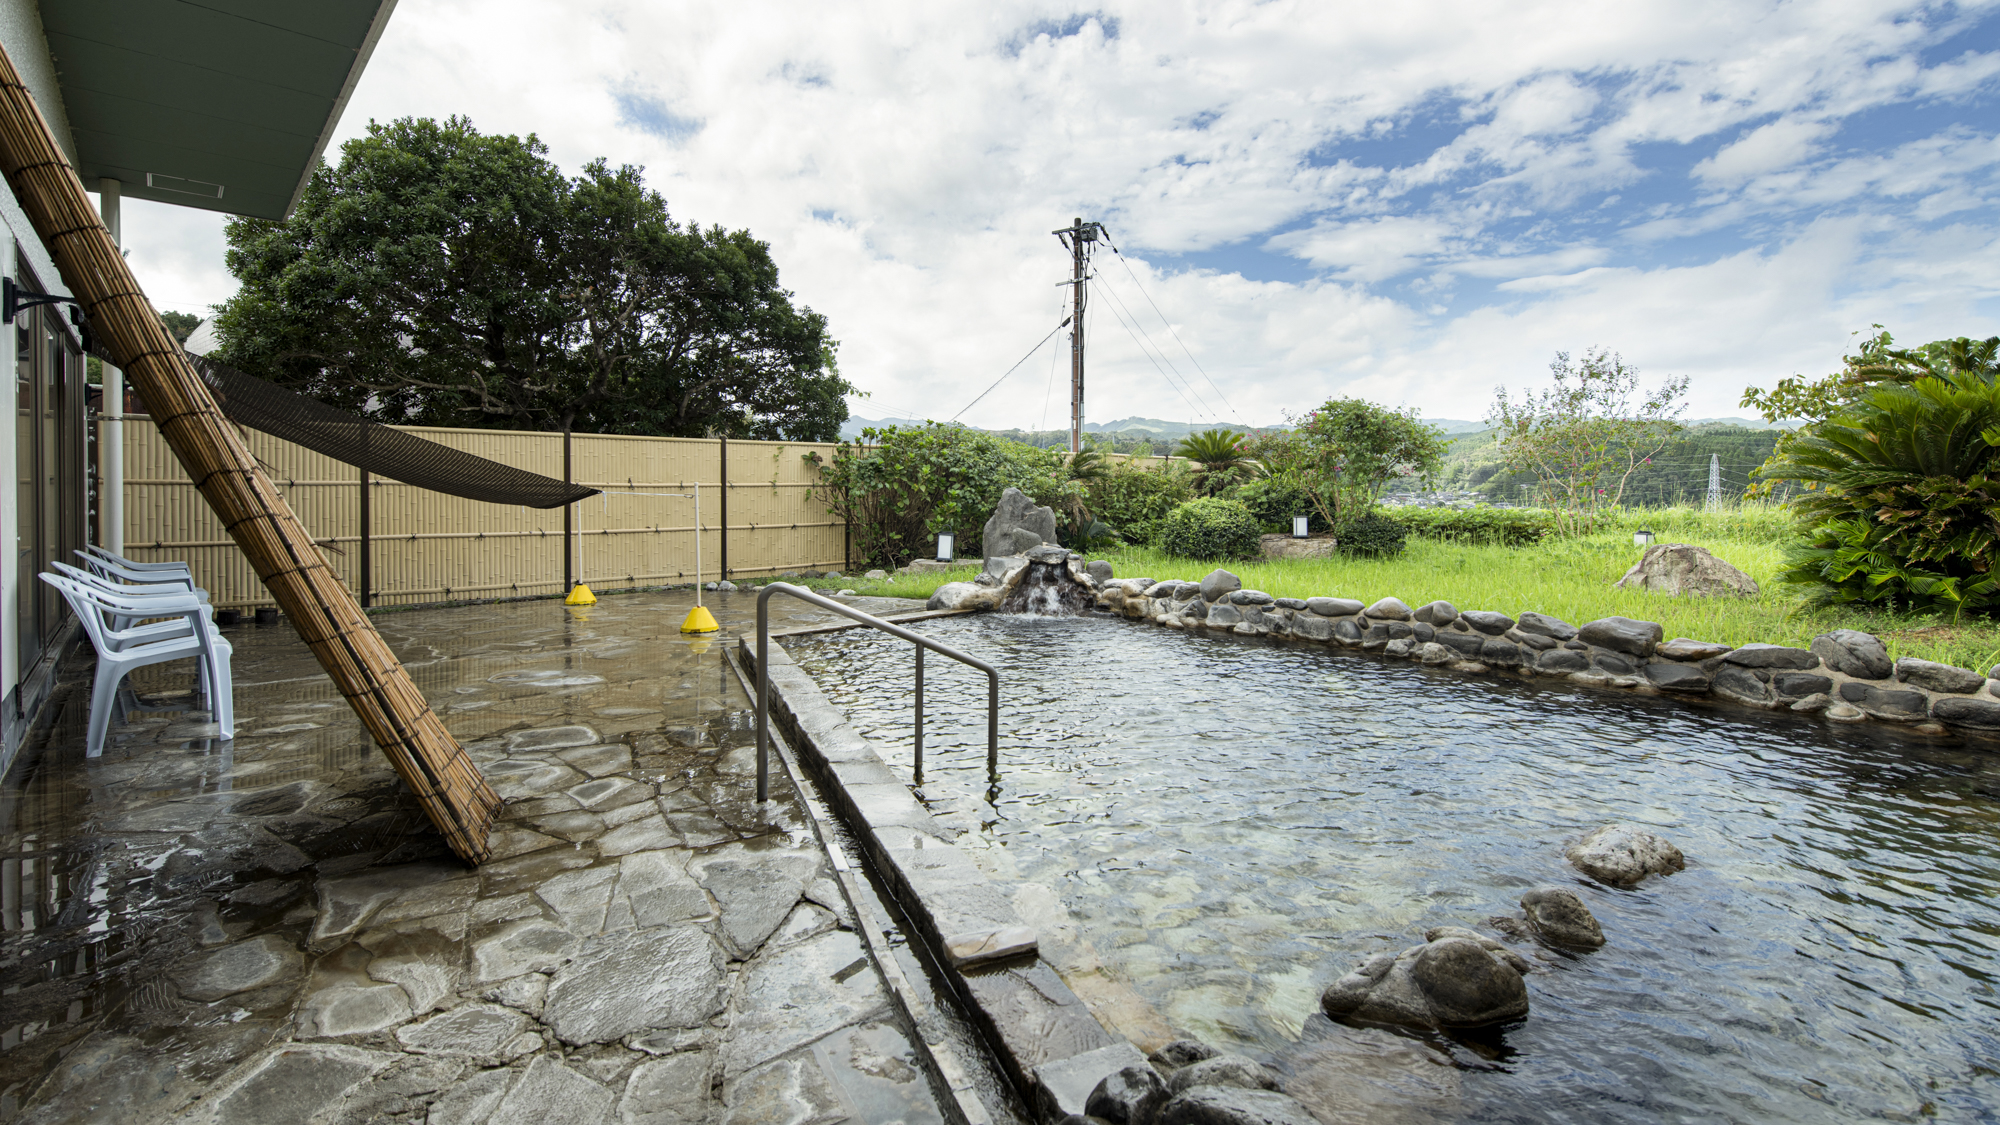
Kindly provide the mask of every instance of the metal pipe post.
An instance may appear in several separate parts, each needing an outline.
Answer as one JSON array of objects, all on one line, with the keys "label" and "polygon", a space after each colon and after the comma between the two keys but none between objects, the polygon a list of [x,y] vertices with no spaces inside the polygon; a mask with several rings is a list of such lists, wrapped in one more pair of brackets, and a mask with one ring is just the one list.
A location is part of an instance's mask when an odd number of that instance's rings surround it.
[{"label": "metal pipe post", "polygon": [[[124,486],[123,433],[125,388],[123,370],[106,362],[102,368],[100,411],[103,427],[98,457],[101,479],[99,544],[112,553],[122,555],[124,551]],[[100,215],[115,246],[122,246],[121,180],[105,178],[100,180]]]},{"label": "metal pipe post", "polygon": [[918,645],[915,649],[915,688],[914,711],[914,784],[923,785],[923,702],[924,680],[924,649]]},{"label": "metal pipe post", "polygon": [[364,468],[360,471],[359,526],[359,587],[360,603],[364,608],[371,607],[372,601],[371,473]]}]

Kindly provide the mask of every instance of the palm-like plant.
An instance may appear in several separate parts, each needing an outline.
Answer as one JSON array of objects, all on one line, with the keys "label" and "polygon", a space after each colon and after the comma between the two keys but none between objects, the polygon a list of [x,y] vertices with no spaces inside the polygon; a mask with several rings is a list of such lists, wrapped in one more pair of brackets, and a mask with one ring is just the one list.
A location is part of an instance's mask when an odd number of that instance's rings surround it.
[{"label": "palm-like plant", "polygon": [[1784,580],[1817,587],[1816,601],[1877,603],[1914,609],[1991,613],[2000,610],[2000,571],[1994,566],[2000,541],[2000,480],[1993,476],[2000,451],[2000,388],[1974,363],[1943,374],[1885,385],[1796,436],[1766,476],[1800,483],[1806,491],[1792,502],[1810,524],[1805,544],[1788,555]]},{"label": "palm-like plant", "polygon": [[1212,495],[1232,483],[1236,478],[1254,470],[1256,464],[1243,445],[1243,435],[1220,428],[1189,435],[1179,443],[1174,455],[1199,464],[1202,468],[1197,488],[1204,493]]}]

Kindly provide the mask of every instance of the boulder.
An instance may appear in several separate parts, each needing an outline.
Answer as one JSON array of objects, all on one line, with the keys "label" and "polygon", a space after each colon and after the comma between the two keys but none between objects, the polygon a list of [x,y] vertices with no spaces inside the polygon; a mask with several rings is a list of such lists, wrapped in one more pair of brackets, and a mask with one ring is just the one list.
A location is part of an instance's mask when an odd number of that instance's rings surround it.
[{"label": "boulder", "polygon": [[1816,714],[1827,710],[1835,704],[1831,695],[1822,693],[1807,696],[1792,703],[1790,707],[1791,711],[1804,714]]},{"label": "boulder", "polygon": [[1218,1054],[1213,1057],[1197,1061],[1175,1070],[1165,1081],[1170,1094],[1178,1094],[1198,1086],[1228,1086],[1246,1089],[1280,1090],[1281,1086],[1277,1075],[1257,1061],[1240,1055]]},{"label": "boulder", "polygon": [[1927,698],[1918,691],[1883,689],[1867,683],[1851,681],[1840,685],[1838,694],[1840,699],[1859,708],[1872,717],[1893,721],[1919,721],[1927,716],[1929,705]]},{"label": "boulder", "polygon": [[1379,953],[1324,990],[1322,1008],[1331,1019],[1395,1025],[1431,1030],[1449,1027],[1474,1027],[1520,1018],[1528,1013],[1529,1001],[1523,977],[1531,963],[1494,940],[1464,929],[1449,927],[1429,931],[1426,942],[1397,954]]},{"label": "boulder", "polygon": [[1822,659],[1816,654],[1807,650],[1763,643],[1750,643],[1734,649],[1722,657],[1725,663],[1760,669],[1808,670],[1819,667]]},{"label": "boulder", "polygon": [[1950,724],[1977,730],[1990,731],[2000,730],[2000,704],[1988,700],[1948,697],[1936,701],[1932,706],[1931,717]]},{"label": "boulder", "polygon": [[1758,584],[1745,573],[1715,557],[1703,547],[1686,544],[1656,544],[1647,548],[1641,559],[1615,585],[1622,588],[1655,590],[1672,596],[1691,595],[1699,596],[1730,595],[1756,596],[1760,591]]},{"label": "boulder", "polygon": [[1282,534],[1266,534],[1259,537],[1260,554],[1267,559],[1302,558],[1326,558],[1334,556],[1337,549],[1337,540],[1331,536],[1323,536],[1298,539]]},{"label": "boulder", "polygon": [[1677,872],[1685,868],[1685,859],[1679,849],[1662,837],[1621,824],[1614,823],[1593,830],[1566,851],[1566,858],[1586,874],[1602,882],[1623,887],[1635,886],[1649,875]]},{"label": "boulder", "polygon": [[1829,668],[1847,675],[1867,679],[1887,679],[1892,675],[1893,667],[1883,644],[1878,637],[1856,630],[1842,629],[1818,636],[1812,641],[1811,650],[1821,658]]},{"label": "boulder", "polygon": [[1251,1090],[1229,1087],[1202,1086],[1175,1096],[1160,1109],[1154,1125],[1319,1125],[1317,1119],[1300,1103],[1284,1094],[1266,1090]]},{"label": "boulder", "polygon": [[1718,695],[1731,701],[1753,706],[1765,706],[1770,704],[1774,697],[1768,682],[1769,672],[1736,666],[1725,665],[1716,672],[1712,684],[1712,690]]},{"label": "boulder", "polygon": [[1148,1060],[1156,1065],[1170,1069],[1176,1069],[1207,1059],[1218,1057],[1220,1052],[1206,1044],[1194,1039],[1179,1039],[1168,1043],[1152,1053]]},{"label": "boulder", "polygon": [[1909,683],[1941,693],[1956,694],[1970,694],[1979,691],[1987,679],[1979,673],[1945,664],[1903,656],[1894,663],[1895,678],[1900,682]]},{"label": "boulder", "polygon": [[1016,487],[1004,491],[998,506],[983,528],[982,543],[985,554],[992,556],[1022,554],[1035,547],[1056,542],[1056,516],[1051,508],[1037,505]]},{"label": "boulder", "polygon": [[1459,658],[1459,654],[1439,643],[1432,641],[1420,644],[1415,653],[1416,659],[1426,665],[1440,665],[1449,663]]},{"label": "boulder", "polygon": [[1780,702],[1789,703],[1817,695],[1827,695],[1833,691],[1833,682],[1829,677],[1809,672],[1784,671],[1773,674],[1771,682]]},{"label": "boulder", "polygon": [[1361,613],[1364,607],[1363,603],[1357,599],[1324,597],[1307,598],[1307,608],[1313,613],[1328,617],[1354,616]]},{"label": "boulder", "polygon": [[1217,569],[1201,580],[1199,588],[1202,599],[1212,602],[1217,601],[1243,587],[1240,578],[1227,570]]},{"label": "boulder", "polygon": [[1503,634],[1514,625],[1514,619],[1495,611],[1463,611],[1458,617],[1467,625],[1483,633],[1495,636]]},{"label": "boulder", "polygon": [[1010,587],[1027,568],[1029,559],[1022,555],[985,557],[982,572],[973,580],[977,585],[993,587]]},{"label": "boulder", "polygon": [[1304,610],[1308,607],[1305,599],[1291,598],[1278,598],[1275,603],[1278,607],[1295,610]]},{"label": "boulder", "polygon": [[1648,680],[1663,691],[1706,693],[1711,687],[1711,677],[1699,667],[1687,664],[1667,663],[1649,663],[1642,669]]},{"label": "boulder", "polygon": [[1487,665],[1512,667],[1532,662],[1532,654],[1524,654],[1520,646],[1506,640],[1496,637],[1484,641],[1479,652],[1479,659]]},{"label": "boulder", "polygon": [[1271,605],[1277,600],[1267,593],[1261,591],[1245,589],[1239,589],[1230,594],[1229,599],[1232,603],[1241,606],[1264,606]]},{"label": "boulder", "polygon": [[1542,654],[1537,658],[1536,667],[1541,671],[1553,673],[1571,673],[1584,671],[1588,666],[1588,659],[1583,653],[1566,649],[1555,649]]},{"label": "boulder", "polygon": [[1106,583],[1112,580],[1114,576],[1114,570],[1112,565],[1108,560],[1090,560],[1085,569],[1092,579],[1100,584]]},{"label": "boulder", "polygon": [[1458,617],[1458,611],[1454,605],[1447,601],[1437,600],[1418,607],[1413,611],[1412,616],[1415,621],[1439,627],[1447,626]]},{"label": "boulder", "polygon": [[1677,638],[1656,648],[1655,656],[1668,660],[1694,662],[1720,657],[1731,651],[1730,646],[1684,638]]},{"label": "boulder", "polygon": [[888,579],[888,574],[885,570],[879,569],[871,569],[864,574],[864,579],[871,581],[882,581]]},{"label": "boulder", "polygon": [[1589,622],[1578,631],[1577,641],[1642,658],[1650,657],[1663,635],[1663,628],[1656,623],[1615,616]]},{"label": "boulder", "polygon": [[1530,927],[1535,936],[1552,945],[1574,948],[1594,949],[1605,945],[1605,940],[1598,922],[1576,894],[1569,889],[1546,887],[1529,891],[1519,899]]},{"label": "boulder", "polygon": [[1384,620],[1407,621],[1412,617],[1412,612],[1408,606],[1399,599],[1392,597],[1384,597],[1366,608],[1363,612],[1365,616]]},{"label": "boulder", "polygon": [[1004,592],[1001,587],[983,585],[973,582],[952,582],[939,586],[927,603],[927,610],[956,610],[989,609],[998,604]]},{"label": "boulder", "polygon": [[1537,612],[1529,611],[1521,614],[1514,626],[1519,633],[1548,637],[1556,641],[1568,641],[1576,638],[1578,630],[1562,620]]},{"label": "boulder", "polygon": [[1085,1106],[1085,1115],[1118,1125],[1147,1125],[1147,1119],[1141,1111],[1150,1116],[1166,1098],[1168,1088],[1157,1071],[1150,1065],[1126,1066],[1103,1079],[1091,1092]]}]

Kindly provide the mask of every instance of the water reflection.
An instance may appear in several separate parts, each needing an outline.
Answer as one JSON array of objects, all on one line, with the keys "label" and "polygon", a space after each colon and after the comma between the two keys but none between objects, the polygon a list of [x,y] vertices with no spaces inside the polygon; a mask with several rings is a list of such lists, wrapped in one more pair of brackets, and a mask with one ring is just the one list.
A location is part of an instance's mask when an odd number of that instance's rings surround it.
[{"label": "water reflection", "polygon": [[[1054,890],[1039,923],[1070,981],[1103,1017],[1140,1041],[1179,1030],[1249,1051],[1292,1071],[1294,1081],[1379,1119],[1792,1121],[1996,1113],[2000,952],[2000,758],[1985,747],[1901,740],[1892,732],[1519,681],[1477,680],[1333,652],[1205,637],[1101,620],[989,617],[932,622],[927,629],[1003,667],[1002,797],[984,804],[982,689],[953,666],[932,673],[925,794],[999,878]],[[1481,925],[1533,885],[1573,886],[1603,923],[1610,945],[1586,956],[1543,955],[1528,1021],[1502,1034],[1418,1042],[1363,1036],[1316,1016],[1318,990],[1369,954],[1406,947],[1428,926]],[[900,768],[908,768],[908,659],[875,637],[855,635],[795,640],[789,648]],[[1565,841],[1614,818],[1654,827],[1688,853],[1688,871],[1625,893],[1588,884],[1561,860]]]}]

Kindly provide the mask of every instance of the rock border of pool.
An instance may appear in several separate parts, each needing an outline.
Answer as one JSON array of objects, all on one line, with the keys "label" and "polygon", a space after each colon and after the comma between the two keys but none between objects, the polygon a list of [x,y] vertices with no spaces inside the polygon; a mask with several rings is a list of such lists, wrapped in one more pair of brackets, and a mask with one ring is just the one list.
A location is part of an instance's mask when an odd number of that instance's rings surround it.
[{"label": "rock border of pool", "polygon": [[[1683,698],[1713,698],[1758,709],[1816,714],[1834,723],[1883,722],[1905,724],[1924,734],[2000,734],[2000,679],[1973,670],[1907,657],[1891,660],[1880,638],[1855,630],[1837,630],[1816,636],[1809,649],[1759,643],[1733,646],[1680,638],[1667,641],[1659,623],[1614,616],[1576,626],[1540,612],[1462,611],[1444,600],[1412,608],[1395,596],[1367,604],[1349,597],[1279,598],[1249,588],[1225,568],[1196,581],[1111,578],[1108,565],[1069,551],[1065,568],[1072,578],[1094,590],[1097,610],[1170,627],[1295,640],[1348,648],[1468,674],[1502,673]],[[1021,578],[1029,558],[987,559],[982,585],[960,583],[940,589],[931,608],[993,609]]]},{"label": "rock border of pool", "polygon": [[[769,645],[770,718],[888,890],[939,981],[955,995],[1032,1111],[1051,1124],[1082,1111],[1091,1092],[1102,1080],[1128,1066],[1146,1066],[1146,1056],[1123,1037],[1106,1029],[1040,954],[1034,929],[1019,915],[1006,891],[987,877],[954,840],[959,832],[939,822],[785,651],[774,634]],[[737,661],[752,683],[757,671],[754,639],[738,638]]]}]

